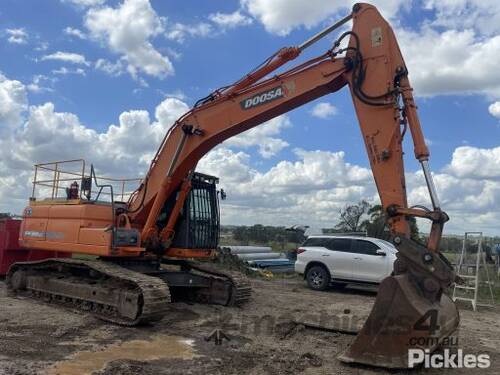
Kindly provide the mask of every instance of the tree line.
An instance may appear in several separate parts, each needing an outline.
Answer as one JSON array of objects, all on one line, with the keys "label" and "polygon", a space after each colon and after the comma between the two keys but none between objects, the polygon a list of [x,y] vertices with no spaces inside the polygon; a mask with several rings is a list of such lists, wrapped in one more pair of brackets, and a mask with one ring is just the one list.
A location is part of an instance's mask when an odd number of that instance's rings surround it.
[{"label": "tree line", "polygon": [[250,242],[260,244],[267,244],[271,242],[277,242],[281,243],[285,242],[300,243],[305,240],[304,232],[300,231],[288,230],[283,226],[266,226],[259,224],[249,226],[238,226],[233,228],[232,233],[234,239],[241,242],[247,244]]},{"label": "tree line", "polygon": [[[379,204],[372,205],[363,199],[362,201],[346,206],[339,210],[338,220],[337,224],[329,228],[322,228],[323,234],[348,233],[357,233],[362,232],[368,236],[386,240],[390,240],[391,235],[390,230],[386,223],[386,217],[382,206]],[[243,244],[253,243],[258,244],[268,244],[272,242],[284,243],[288,242],[295,243],[302,243],[305,239],[304,232],[299,230],[292,231],[282,226],[266,226],[258,224],[250,226],[234,226],[222,227],[222,233],[227,233],[231,232],[233,239]],[[463,245],[463,238],[459,236],[446,236],[441,239],[440,248],[441,252],[451,252],[460,253]],[[409,218],[409,222],[411,233],[411,238],[421,243],[425,244],[428,237],[420,232],[415,218]],[[484,237],[483,248],[488,258],[491,253],[495,243],[500,243],[500,238],[490,238]],[[468,244],[468,251],[472,252],[476,251],[473,247],[477,248],[477,244]]]}]

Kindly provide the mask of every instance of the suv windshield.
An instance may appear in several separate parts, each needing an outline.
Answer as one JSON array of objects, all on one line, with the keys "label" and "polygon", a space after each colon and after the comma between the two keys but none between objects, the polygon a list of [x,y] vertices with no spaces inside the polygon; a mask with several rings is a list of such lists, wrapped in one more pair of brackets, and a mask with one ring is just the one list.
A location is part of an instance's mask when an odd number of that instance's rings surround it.
[{"label": "suv windshield", "polygon": [[389,247],[390,248],[396,250],[395,246],[390,242],[385,240],[379,239],[377,239],[377,243],[378,242]]}]

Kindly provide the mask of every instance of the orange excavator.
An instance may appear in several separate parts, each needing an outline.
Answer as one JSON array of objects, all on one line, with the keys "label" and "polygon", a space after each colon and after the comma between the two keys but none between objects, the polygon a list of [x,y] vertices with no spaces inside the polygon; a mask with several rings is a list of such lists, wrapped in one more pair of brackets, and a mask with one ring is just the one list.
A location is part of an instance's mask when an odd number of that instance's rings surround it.
[{"label": "orange excavator", "polygon": [[[392,368],[408,368],[408,349],[415,348],[434,350],[459,327],[458,309],[444,291],[456,280],[453,268],[438,250],[444,224],[449,218],[441,209],[428,163],[429,153],[421,129],[405,63],[392,29],[373,5],[358,3],[350,14],[297,47],[282,48],[257,68],[232,85],[221,88],[200,100],[169,129],[143,180],[127,202],[119,202],[109,185],[111,200],[104,202],[99,199],[106,185],[100,185],[92,168],[89,176],[83,168],[80,184],[72,184],[65,199],[38,199],[33,196],[24,212],[20,233],[21,248],[91,255],[99,259],[62,258],[16,263],[11,266],[6,279],[11,294],[29,295],[52,303],[83,309],[102,319],[129,326],[157,320],[167,314],[170,300],[190,300],[227,305],[240,305],[249,299],[251,291],[248,282],[240,275],[206,267],[199,260],[211,258],[217,245],[219,228],[218,194],[214,177],[195,172],[198,161],[209,151],[221,142],[313,100],[349,86],[375,181],[398,254],[393,274],[382,282],[372,311],[352,345],[339,357],[343,361]],[[421,206],[408,207],[404,172],[402,143],[408,128],[413,140],[415,157],[421,164],[432,203],[432,210]],[[280,67],[299,56],[303,50],[352,19],[352,31],[343,32],[327,52],[281,73],[273,73]],[[433,224],[426,246],[410,239],[410,217],[426,218]],[[99,191],[95,197],[90,193],[96,186]]]}]

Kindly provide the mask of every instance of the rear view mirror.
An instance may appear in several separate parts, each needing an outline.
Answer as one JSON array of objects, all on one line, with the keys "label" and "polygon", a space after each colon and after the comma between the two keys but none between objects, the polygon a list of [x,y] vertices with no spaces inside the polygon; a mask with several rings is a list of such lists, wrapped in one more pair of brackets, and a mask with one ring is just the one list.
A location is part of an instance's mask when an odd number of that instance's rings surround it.
[{"label": "rear view mirror", "polygon": [[376,249],[376,254],[382,256],[386,256],[386,252],[380,249],[378,249],[377,251]]}]

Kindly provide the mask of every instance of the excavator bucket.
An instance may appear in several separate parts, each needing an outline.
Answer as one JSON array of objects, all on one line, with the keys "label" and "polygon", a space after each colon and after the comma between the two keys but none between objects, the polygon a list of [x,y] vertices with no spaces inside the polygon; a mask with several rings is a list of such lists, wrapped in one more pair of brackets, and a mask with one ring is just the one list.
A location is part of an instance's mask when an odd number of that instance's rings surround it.
[{"label": "excavator bucket", "polygon": [[[418,349],[427,353],[431,353],[457,329],[459,322],[458,309],[449,297],[442,292],[442,288],[436,288],[440,284],[427,275],[426,277],[407,270],[403,274],[388,277],[381,283],[374,306],[366,322],[353,343],[339,358],[343,362],[360,364],[397,369],[410,367],[409,361],[410,349]],[[443,259],[436,256],[428,263],[430,269],[437,264],[438,271],[444,271],[443,266],[447,266]],[[398,261],[402,258],[399,253]],[[420,260],[424,254],[420,253]]]}]

